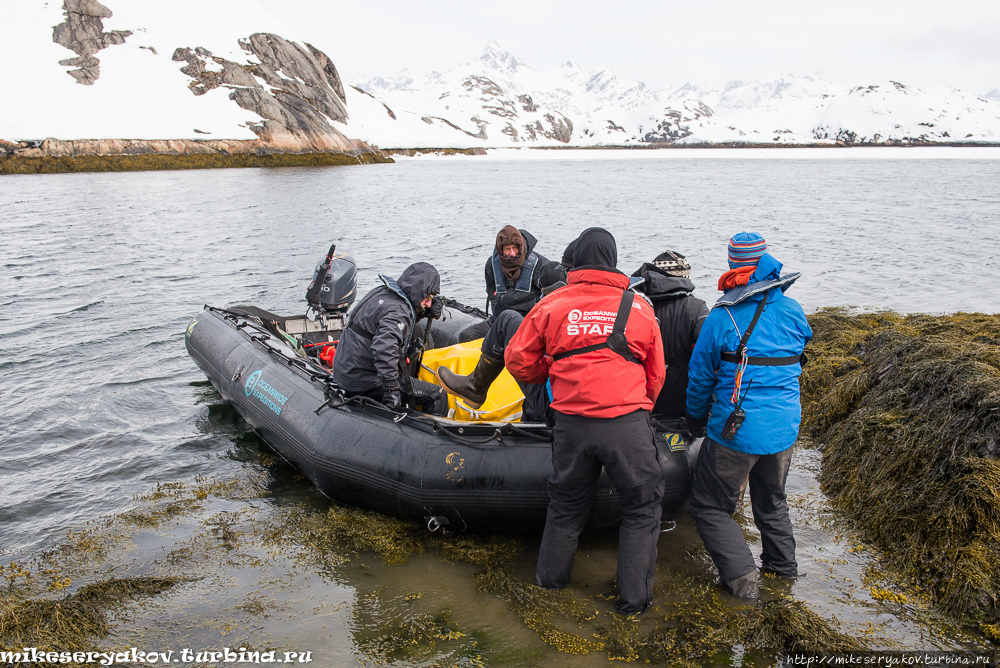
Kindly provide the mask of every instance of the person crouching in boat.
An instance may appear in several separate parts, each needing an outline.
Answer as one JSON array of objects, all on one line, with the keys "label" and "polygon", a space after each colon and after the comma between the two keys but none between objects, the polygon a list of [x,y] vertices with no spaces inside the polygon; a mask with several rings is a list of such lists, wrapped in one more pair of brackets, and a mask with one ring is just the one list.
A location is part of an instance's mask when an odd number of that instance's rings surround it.
[{"label": "person crouching in boat", "polygon": [[643,278],[643,282],[636,289],[641,291],[652,301],[659,324],[664,350],[666,369],[665,381],[652,412],[655,418],[667,420],[678,420],[685,417],[689,361],[703,323],[709,312],[706,303],[693,295],[694,285],[690,279],[691,266],[682,254],[668,250],[656,257],[652,263],[645,263],[631,276]]},{"label": "person crouching in boat", "polygon": [[494,251],[485,266],[485,279],[490,317],[486,320],[468,327],[458,334],[460,342],[467,342],[483,337],[498,316],[510,309],[525,316],[541,297],[540,269],[548,260],[533,250],[537,242],[529,232],[507,225],[500,230],[496,238]]},{"label": "person crouching in boat", "polygon": [[616,270],[617,252],[614,236],[602,228],[589,228],[578,237],[567,286],[552,293],[531,310],[505,350],[506,369],[520,382],[539,383],[551,379],[555,420],[552,450],[553,473],[548,482],[549,503],[536,572],[536,584],[549,589],[568,587],[579,536],[587,520],[592,498],[603,467],[618,491],[622,515],[618,551],[618,612],[635,615],[651,607],[664,484],[649,414],[664,381],[664,361],[659,329],[650,304],[629,289],[629,277]]},{"label": "person crouching in boat", "polygon": [[408,405],[407,385],[411,386],[414,403],[420,410],[438,415],[447,415],[447,395],[436,385],[410,377],[406,367],[406,357],[416,320],[426,315],[439,319],[443,309],[443,300],[437,296],[440,291],[440,278],[436,267],[420,261],[407,267],[397,280],[381,275],[382,285],[369,292],[351,314],[348,326],[341,335],[333,365],[334,380],[347,396],[367,396],[394,410],[401,410]]},{"label": "person crouching in boat", "polygon": [[732,516],[741,498],[743,482],[748,479],[754,521],[761,534],[763,572],[788,577],[796,576],[795,544],[786,501],[785,484],[801,417],[799,378],[805,345],[813,335],[800,304],[783,294],[800,274],[780,275],[782,264],[766,252],[767,242],[757,233],[742,232],[731,238],[728,251],[731,270],[721,276],[718,289],[726,291],[705,320],[690,361],[687,407],[690,426],[708,430],[697,461],[689,508],[700,535],[717,568],[722,584],[734,595],[754,599],[759,598],[759,573],[742,530]]},{"label": "person crouching in boat", "polygon": [[[486,401],[489,389],[503,370],[506,347],[523,322],[524,316],[516,310],[508,309],[495,318],[485,333],[481,349],[481,356],[473,372],[468,375],[460,375],[443,366],[437,367],[435,374],[442,387],[448,392],[462,399],[470,408],[479,409]],[[522,422],[552,424],[553,416],[550,407],[551,400],[547,380],[540,383],[517,383],[525,397],[522,406]],[[547,261],[538,272],[542,299],[557,289],[566,285],[566,272],[558,262]]]}]

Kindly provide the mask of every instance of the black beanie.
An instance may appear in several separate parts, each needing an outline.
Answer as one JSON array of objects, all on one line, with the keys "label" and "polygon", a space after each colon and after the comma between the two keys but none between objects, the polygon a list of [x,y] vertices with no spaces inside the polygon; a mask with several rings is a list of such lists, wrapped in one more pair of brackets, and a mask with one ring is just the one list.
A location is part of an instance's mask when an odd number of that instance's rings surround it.
[{"label": "black beanie", "polygon": [[594,227],[586,230],[578,237],[573,255],[573,267],[577,269],[587,267],[610,269],[615,269],[617,265],[617,249],[615,240],[612,234],[603,228]]}]

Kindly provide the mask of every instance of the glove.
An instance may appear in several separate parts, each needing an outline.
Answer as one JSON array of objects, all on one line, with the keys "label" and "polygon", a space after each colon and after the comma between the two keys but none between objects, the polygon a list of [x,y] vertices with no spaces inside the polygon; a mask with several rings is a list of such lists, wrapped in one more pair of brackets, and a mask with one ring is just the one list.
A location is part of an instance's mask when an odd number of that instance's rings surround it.
[{"label": "glove", "polygon": [[708,414],[700,418],[695,418],[688,414],[685,416],[685,420],[689,433],[694,437],[705,437],[707,434],[707,430]]},{"label": "glove", "polygon": [[429,310],[428,308],[429,317],[436,320],[440,318],[443,312],[444,304],[444,298],[438,295],[433,297]]},{"label": "glove", "polygon": [[384,392],[382,404],[392,410],[396,410],[397,411],[402,410],[403,406],[400,392],[398,388]]}]

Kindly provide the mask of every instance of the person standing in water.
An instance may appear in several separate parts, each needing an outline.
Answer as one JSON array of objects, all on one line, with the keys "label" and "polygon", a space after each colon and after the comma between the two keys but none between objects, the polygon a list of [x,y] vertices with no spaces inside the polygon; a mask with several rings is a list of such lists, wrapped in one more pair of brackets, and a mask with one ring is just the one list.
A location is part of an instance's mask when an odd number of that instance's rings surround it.
[{"label": "person standing in water", "polygon": [[605,470],[618,491],[622,515],[618,551],[618,612],[635,615],[651,607],[661,509],[660,503],[664,487],[650,414],[664,380],[664,357],[659,329],[650,304],[629,290],[630,278],[617,270],[617,251],[614,237],[601,227],[585,230],[577,240],[567,286],[554,291],[532,309],[505,348],[506,369],[521,383],[541,383],[550,378],[555,419],[552,449],[553,474],[548,481],[549,505],[536,569],[536,584],[549,589],[568,587],[577,546],[601,472]]},{"label": "person standing in water", "polygon": [[721,276],[718,289],[726,291],[705,320],[691,356],[687,394],[688,423],[695,429],[708,429],[696,466],[689,508],[699,533],[718,570],[722,584],[734,595],[754,599],[759,598],[759,573],[741,528],[732,516],[742,495],[742,485],[748,479],[754,521],[762,536],[761,571],[785,577],[796,577],[795,543],[786,500],[785,484],[801,417],[799,378],[804,360],[804,347],[813,334],[799,303],[783,294],[800,274],[780,275],[782,264],[766,252],[768,243],[757,233],[742,232],[731,238],[728,249],[730,270]]}]

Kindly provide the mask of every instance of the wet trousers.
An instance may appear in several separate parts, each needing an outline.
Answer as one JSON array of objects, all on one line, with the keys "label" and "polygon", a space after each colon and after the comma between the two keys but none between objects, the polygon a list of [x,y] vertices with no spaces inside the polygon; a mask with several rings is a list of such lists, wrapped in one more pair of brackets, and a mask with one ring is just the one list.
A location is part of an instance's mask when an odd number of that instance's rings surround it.
[{"label": "wet trousers", "polygon": [[793,448],[769,455],[754,455],[736,451],[707,437],[700,451],[696,467],[690,502],[690,511],[699,533],[719,572],[721,582],[735,593],[736,583],[757,568],[742,531],[732,516],[742,495],[742,486],[749,476],[749,489],[754,521],[761,535],[762,548],[761,559],[763,571],[787,577],[796,577],[795,543],[786,500],[785,485]]},{"label": "wet trousers", "polygon": [[617,574],[620,612],[627,614],[642,612],[651,604],[652,599],[661,510],[660,504],[664,485],[648,411],[640,410],[614,418],[592,418],[555,412],[554,442],[552,448],[553,474],[547,484],[550,501],[537,564],[536,583],[542,587],[558,589],[569,585],[579,536],[588,518],[592,498],[603,468],[615,486],[620,500],[622,519],[619,535]]}]

